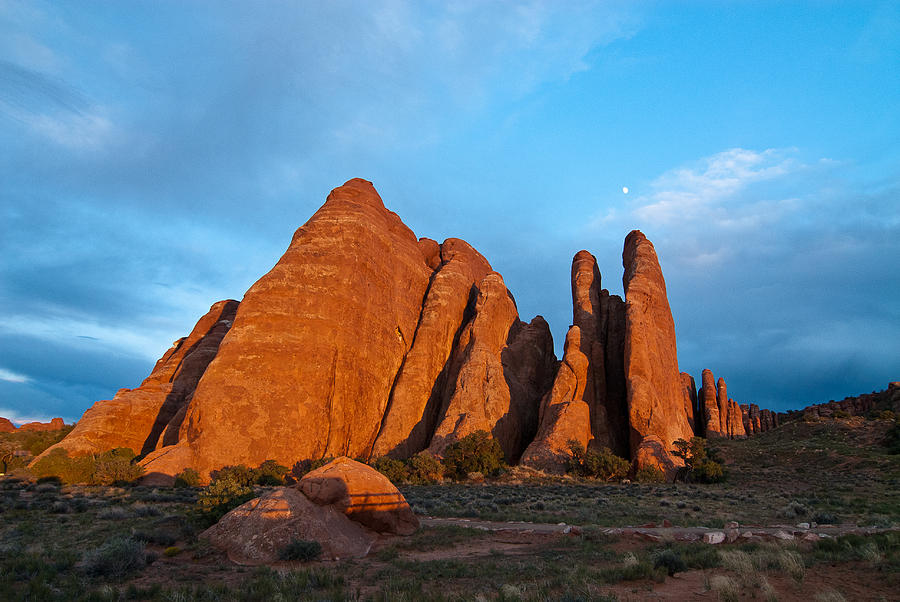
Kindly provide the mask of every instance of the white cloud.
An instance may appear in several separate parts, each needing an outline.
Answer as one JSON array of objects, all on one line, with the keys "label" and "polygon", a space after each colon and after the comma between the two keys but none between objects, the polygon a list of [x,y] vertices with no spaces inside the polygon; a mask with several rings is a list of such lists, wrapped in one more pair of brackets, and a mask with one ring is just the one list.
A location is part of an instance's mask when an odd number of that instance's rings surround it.
[{"label": "white cloud", "polygon": [[0,367],[0,380],[15,383],[27,383],[31,380],[28,376],[21,374]]},{"label": "white cloud", "polygon": [[12,422],[20,426],[23,424],[31,422],[40,422],[47,423],[51,421],[52,417],[43,414],[23,413],[16,410],[5,407],[0,407],[0,416],[7,418]]}]

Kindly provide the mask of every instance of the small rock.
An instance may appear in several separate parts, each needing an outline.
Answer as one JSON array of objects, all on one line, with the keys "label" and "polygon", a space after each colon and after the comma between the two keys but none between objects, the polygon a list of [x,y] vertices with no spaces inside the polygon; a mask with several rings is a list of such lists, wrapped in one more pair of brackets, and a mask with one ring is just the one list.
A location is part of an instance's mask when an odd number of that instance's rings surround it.
[{"label": "small rock", "polygon": [[801,538],[803,541],[807,541],[814,542],[818,541],[821,539],[818,535],[814,533],[809,532],[804,534],[803,534]]},{"label": "small rock", "polygon": [[795,536],[782,530],[779,530],[772,534],[772,536],[778,539],[785,540],[793,540]]},{"label": "small rock", "polygon": [[718,544],[724,542],[726,537],[724,532],[708,532],[703,534],[703,542],[709,544]]},{"label": "small rock", "polygon": [[698,534],[689,532],[685,532],[681,533],[677,533],[674,538],[679,541],[689,542],[697,541],[701,538]]},{"label": "small rock", "polygon": [[725,531],[727,543],[732,543],[737,540],[741,533],[736,529],[728,529]]},{"label": "small rock", "polygon": [[662,523],[662,527],[665,528],[670,528],[673,526],[671,522],[667,519],[664,519]]},{"label": "small rock", "polygon": [[750,531],[744,531],[741,535],[742,538],[746,538],[748,539],[753,537],[753,533]]},{"label": "small rock", "polygon": [[804,530],[808,530],[810,528],[810,524],[807,522],[804,522],[797,524],[797,528]]},{"label": "small rock", "polygon": [[724,528],[729,529],[736,529],[739,527],[739,523],[735,521],[730,521],[726,523],[725,522]]}]

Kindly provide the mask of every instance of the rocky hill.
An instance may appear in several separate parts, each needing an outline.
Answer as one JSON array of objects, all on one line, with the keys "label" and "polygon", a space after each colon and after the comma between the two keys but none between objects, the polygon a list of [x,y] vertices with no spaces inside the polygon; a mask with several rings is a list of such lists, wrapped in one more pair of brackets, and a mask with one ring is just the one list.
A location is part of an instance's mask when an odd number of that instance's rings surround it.
[{"label": "rocky hill", "polygon": [[699,435],[735,438],[774,428],[778,418],[752,404],[741,405],[728,398],[724,380],[704,371],[699,394],[691,376],[679,371],[674,322],[653,243],[637,230],[626,237],[622,256],[624,299],[603,290],[596,260],[587,250],[576,253],[572,267],[573,324],[568,331],[562,361],[555,358],[549,326],[540,315],[526,322],[519,317],[514,298],[487,260],[465,241],[420,239],[386,207],[370,182],[355,179],[332,191],[324,205],[298,230],[279,262],[247,291],[242,301],[218,301],[187,336],[175,342],[137,390],[124,389],[89,409],[68,436],[54,447],[75,456],[126,446],[141,454],[148,472],[171,476],[190,466],[204,473],[232,464],[256,465],[270,458],[288,466],[299,460],[343,455],[365,459],[381,456],[408,457],[425,449],[439,456],[450,443],[478,430],[489,431],[499,442],[508,461],[559,472],[565,464],[572,438],[587,446],[604,446],[642,466],[656,466],[671,475],[681,461],[670,454],[674,440]]}]

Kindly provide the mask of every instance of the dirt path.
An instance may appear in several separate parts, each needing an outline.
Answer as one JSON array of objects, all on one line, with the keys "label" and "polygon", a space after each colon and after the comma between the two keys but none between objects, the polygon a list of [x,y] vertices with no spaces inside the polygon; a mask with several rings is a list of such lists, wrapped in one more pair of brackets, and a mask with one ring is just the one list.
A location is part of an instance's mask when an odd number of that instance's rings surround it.
[{"label": "dirt path", "polygon": [[[814,540],[824,537],[833,537],[850,534],[867,535],[898,530],[894,528],[861,527],[854,525],[820,525],[804,527],[786,524],[769,526],[739,525],[735,523],[723,528],[660,526],[651,524],[633,527],[594,527],[601,532],[610,535],[636,536],[651,540],[707,541],[709,543],[766,538],[788,540],[795,539]],[[456,526],[487,531],[508,531],[524,533],[538,533],[581,534],[582,528],[564,523],[552,524],[535,523],[516,521],[503,522],[461,518],[449,518],[419,517],[422,526]]]}]

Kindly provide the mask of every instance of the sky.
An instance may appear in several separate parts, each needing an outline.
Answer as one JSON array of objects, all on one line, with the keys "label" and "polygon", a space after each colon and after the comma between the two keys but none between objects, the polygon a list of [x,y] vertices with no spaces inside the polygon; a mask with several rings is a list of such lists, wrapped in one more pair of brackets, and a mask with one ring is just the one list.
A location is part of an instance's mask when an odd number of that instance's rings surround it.
[{"label": "sky", "polygon": [[94,402],[139,385],[161,355],[219,299],[238,298],[279,260],[295,231],[321,206],[330,190],[355,176],[372,181],[384,200],[420,237],[466,239],[502,274],[525,321],[540,313],[551,325],[558,356],[571,318],[571,256],[585,248],[596,256],[606,289],[622,294],[622,244],[629,230],[640,228],[657,247],[676,327],[680,368],[698,378],[704,367],[725,378],[732,398],[781,411],[885,388],[900,369],[900,2],[671,2],[513,1],[27,2],[0,0],[0,415],[17,421],[77,418]]}]

